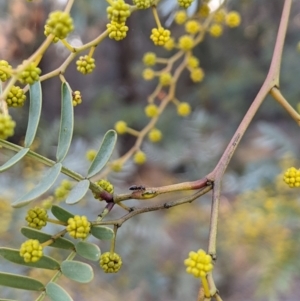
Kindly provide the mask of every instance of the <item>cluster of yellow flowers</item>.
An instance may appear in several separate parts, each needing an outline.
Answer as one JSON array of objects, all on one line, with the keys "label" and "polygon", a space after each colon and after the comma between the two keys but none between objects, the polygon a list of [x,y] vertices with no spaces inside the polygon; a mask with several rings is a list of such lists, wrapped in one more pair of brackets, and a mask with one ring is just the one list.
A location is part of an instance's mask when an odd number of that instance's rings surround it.
[{"label": "cluster of yellow flowers", "polygon": [[70,236],[71,236],[77,239],[78,238],[79,238],[83,239],[87,237],[90,231],[91,227],[91,225],[86,216],[83,216],[75,215],[74,218],[69,218],[68,220],[68,224],[66,228],[66,229]]},{"label": "cluster of yellow flowers", "polygon": [[[155,45],[161,46],[170,51],[176,47],[179,51],[183,51],[185,66],[188,70],[190,74],[190,79],[195,83],[203,81],[205,75],[204,71],[200,66],[200,60],[192,54],[192,49],[202,41],[204,33],[207,32],[216,37],[221,35],[223,30],[222,26],[225,24],[230,27],[236,27],[241,23],[241,18],[238,12],[234,11],[227,12],[223,7],[214,12],[210,11],[209,1],[204,1],[194,16],[188,16],[186,10],[180,10],[175,13],[175,22],[180,25],[183,25],[186,33],[179,37],[177,43],[171,36],[170,31],[162,27],[159,23],[156,15],[155,17],[158,27],[153,29],[151,37]],[[146,67],[142,73],[144,80],[149,81],[157,78],[160,89],[157,90],[172,88],[176,83],[172,70],[172,66],[167,59],[158,57],[155,52],[146,52],[142,59],[143,62]],[[155,100],[151,99],[145,108],[145,115],[150,118],[157,118],[160,114],[162,110],[156,105]],[[185,117],[191,113],[191,107],[189,103],[180,101],[175,98],[171,101],[176,105],[178,115]],[[130,128],[125,121],[121,120],[115,123],[115,129],[118,134],[131,134],[136,136],[140,133]],[[162,132],[154,126],[148,130],[148,139],[152,142],[159,142],[162,138]],[[146,161],[146,154],[140,150],[134,153],[133,161],[139,165]],[[178,0],[179,6],[186,8],[193,2],[189,0]],[[158,64],[166,64],[167,66],[158,72],[151,68]],[[208,27],[204,21],[211,13],[213,17]]]},{"label": "cluster of yellow flowers", "polygon": [[72,188],[72,183],[68,180],[64,179],[57,188],[56,188],[54,192],[54,197],[55,195],[56,200],[60,201],[66,198],[69,194]]},{"label": "cluster of yellow flowers", "polygon": [[200,249],[196,252],[192,251],[189,253],[189,257],[184,261],[184,263],[187,267],[186,271],[194,276],[194,277],[201,278],[206,276],[208,272],[210,272],[213,268],[212,260],[211,256],[207,254],[204,250]]},{"label": "cluster of yellow flowers", "polygon": [[295,167],[292,167],[288,168],[284,174],[284,175],[283,179],[285,183],[289,185],[289,187],[293,188],[296,187],[300,187],[300,169],[296,169]]},{"label": "cluster of yellow flowers", "polygon": [[109,38],[119,41],[125,38],[127,34],[128,28],[126,25],[126,21],[128,17],[129,17],[131,13],[130,10],[130,6],[123,1],[125,0],[117,0],[111,2],[111,7],[110,5],[107,9],[107,15],[110,22],[107,26],[108,31],[109,35]]}]

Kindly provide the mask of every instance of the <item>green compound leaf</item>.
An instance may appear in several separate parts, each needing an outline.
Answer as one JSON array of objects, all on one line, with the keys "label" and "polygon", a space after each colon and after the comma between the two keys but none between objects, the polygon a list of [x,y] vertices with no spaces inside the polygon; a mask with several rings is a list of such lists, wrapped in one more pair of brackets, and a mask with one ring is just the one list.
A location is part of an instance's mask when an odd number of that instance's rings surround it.
[{"label": "green compound leaf", "polygon": [[66,156],[70,146],[72,138],[74,125],[74,117],[72,99],[72,94],[71,89],[67,82],[63,82],[61,89],[61,120],[60,127],[58,144],[56,156],[58,162],[61,162]]},{"label": "green compound leaf", "polygon": [[33,267],[46,269],[53,270],[57,270],[61,267],[60,266],[59,262],[58,262],[52,258],[47,256],[42,256],[39,261],[35,262],[28,263],[24,262],[24,258],[19,255],[20,251],[15,249],[6,248],[2,247],[1,249],[0,247],[0,256],[4,257],[7,260],[14,263],[24,265],[29,267]]},{"label": "green compound leaf", "polygon": [[100,148],[91,165],[89,168],[87,178],[89,178],[100,172],[102,169],[107,163],[111,156],[115,146],[117,138],[117,134],[114,130],[111,130],[107,131],[102,141]]},{"label": "green compound leaf", "polygon": [[[22,227],[21,229],[21,233],[26,237],[30,239],[35,239],[39,240],[40,243],[42,243],[51,239],[52,235],[33,229],[26,227]],[[53,247],[61,249],[69,249],[74,250],[75,247],[73,243],[70,241],[64,238],[60,237],[61,238],[57,238],[49,247]]]},{"label": "green compound leaf", "polygon": [[14,274],[0,272],[0,286],[12,287],[13,288],[28,290],[37,291],[41,291],[44,289],[44,285],[40,282],[32,278],[18,275]]},{"label": "green compound leaf", "polygon": [[83,241],[81,241],[77,243],[75,247],[77,254],[83,257],[92,261],[98,261],[100,258],[101,253],[100,248],[96,245],[95,244]]},{"label": "green compound leaf", "polygon": [[4,164],[0,167],[0,172],[2,172],[10,168],[18,162],[28,153],[29,149],[30,148],[23,148],[22,150],[17,153]]},{"label": "green compound leaf", "polygon": [[89,189],[90,183],[90,181],[86,179],[86,180],[81,181],[75,185],[75,186],[71,191],[66,200],[66,203],[69,204],[74,204],[80,201],[85,195]]},{"label": "green compound leaf", "polygon": [[68,278],[77,282],[83,283],[87,283],[91,281],[94,277],[93,270],[91,266],[85,263],[77,261],[68,260],[61,262],[61,268],[62,274],[63,274]]},{"label": "green compound leaf", "polygon": [[108,227],[102,226],[92,226],[91,230],[91,234],[95,237],[101,240],[109,240],[113,239],[114,235],[114,234],[113,230]]},{"label": "green compound leaf", "polygon": [[38,81],[31,85],[30,86],[30,102],[29,113],[27,129],[24,144],[25,147],[28,148],[30,147],[34,140],[38,126],[41,114],[42,102],[42,96],[41,85],[40,81]]},{"label": "green compound leaf", "polygon": [[69,218],[73,218],[74,216],[73,214],[60,207],[56,205],[54,205],[51,207],[51,211],[54,216],[60,221],[67,223],[67,222]]},{"label": "green compound leaf", "polygon": [[53,301],[73,301],[73,300],[69,294],[60,286],[57,284],[53,282],[49,282],[46,286],[46,295]]},{"label": "green compound leaf", "polygon": [[16,208],[21,207],[29,203],[33,200],[40,196],[48,190],[54,183],[60,173],[62,167],[62,163],[57,163],[49,169],[49,170],[43,177],[36,187],[24,195],[18,200],[13,203],[12,202],[12,206]]}]

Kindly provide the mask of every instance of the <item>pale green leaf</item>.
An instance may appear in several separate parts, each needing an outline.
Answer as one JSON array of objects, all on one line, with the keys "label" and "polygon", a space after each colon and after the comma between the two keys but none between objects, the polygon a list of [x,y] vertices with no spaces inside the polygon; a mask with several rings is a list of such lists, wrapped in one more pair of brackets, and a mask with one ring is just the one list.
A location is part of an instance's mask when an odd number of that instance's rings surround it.
[{"label": "pale green leaf", "polygon": [[53,301],[73,301],[73,300],[69,294],[60,286],[57,284],[53,282],[49,282],[46,286],[46,295]]},{"label": "pale green leaf", "polygon": [[115,146],[117,138],[117,133],[113,130],[109,130],[105,135],[103,139],[100,147],[94,159],[89,168],[87,178],[89,178],[95,175],[100,172],[107,163],[109,160],[111,156]]},{"label": "pale green leaf", "polygon": [[66,201],[67,204],[74,204],[80,201],[85,195],[89,189],[90,183],[90,181],[86,179],[85,180],[78,182],[73,189],[72,189],[67,198]]},{"label": "pale green leaf", "polygon": [[96,245],[95,244],[83,241],[81,241],[77,243],[75,247],[77,254],[87,259],[94,261],[98,261],[100,258],[101,253],[100,248]]},{"label": "pale green leaf", "polygon": [[4,286],[9,287],[26,290],[38,291],[42,291],[44,289],[44,285],[40,282],[32,278],[24,276],[22,276],[14,274],[0,272],[0,286]]},{"label": "pale green leaf", "polygon": [[[26,237],[30,239],[37,239],[41,243],[45,242],[51,239],[52,235],[42,232],[38,230],[27,227],[22,227],[21,229],[21,233]],[[73,250],[75,246],[74,245],[72,242],[64,238],[61,237],[56,239],[55,240],[49,247],[53,247],[63,249],[69,249]]]},{"label": "pale green leaf", "polygon": [[30,191],[24,195],[19,199],[13,203],[12,204],[13,207],[21,207],[29,203],[33,200],[45,193],[48,189],[49,190],[54,183],[60,173],[62,167],[62,163],[57,163],[49,169],[49,170],[43,177],[39,183]]},{"label": "pale green leaf", "polygon": [[60,266],[59,262],[52,258],[47,256],[42,256],[39,261],[35,262],[25,263],[24,258],[20,256],[20,252],[19,250],[1,247],[0,250],[0,256],[1,256],[7,260],[14,263],[24,265],[29,267],[33,267],[46,269],[53,270],[58,270]]},{"label": "pale green leaf", "polygon": [[66,156],[70,146],[72,138],[73,133],[74,121],[74,117],[72,101],[72,94],[71,89],[67,82],[63,82],[61,89],[61,118],[59,136],[57,151],[56,156],[58,162],[61,162]]},{"label": "pale green leaf", "polygon": [[68,278],[77,282],[83,283],[87,283],[91,281],[94,277],[93,270],[91,266],[87,264],[82,262],[69,260],[66,260],[61,263],[61,270],[64,275]]},{"label": "pale green leaf", "polygon": [[104,226],[92,226],[91,229],[91,234],[95,237],[101,240],[110,240],[114,237],[114,233],[112,229],[108,227]]},{"label": "pale green leaf", "polygon": [[74,217],[74,215],[61,207],[57,206],[58,205],[54,205],[51,207],[51,211],[54,216],[60,221],[67,223],[68,219]]},{"label": "pale green leaf", "polygon": [[29,149],[30,148],[24,148],[21,150],[12,157],[5,163],[0,167],[0,172],[2,172],[10,168],[17,163],[28,153]]},{"label": "pale green leaf", "polygon": [[33,142],[35,137],[39,122],[41,114],[42,102],[42,96],[41,85],[40,81],[38,81],[31,85],[30,86],[30,102],[29,113],[27,129],[25,137],[24,146],[29,148]]}]

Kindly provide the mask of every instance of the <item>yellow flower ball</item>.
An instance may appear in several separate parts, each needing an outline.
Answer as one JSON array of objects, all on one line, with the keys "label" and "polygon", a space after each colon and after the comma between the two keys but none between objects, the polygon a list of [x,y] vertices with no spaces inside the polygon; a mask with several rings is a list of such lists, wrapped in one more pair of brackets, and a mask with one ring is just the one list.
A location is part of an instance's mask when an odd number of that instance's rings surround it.
[{"label": "yellow flower ball", "polygon": [[154,128],[149,132],[148,136],[149,140],[155,143],[155,142],[159,142],[162,138],[162,134],[161,131],[155,128]]},{"label": "yellow flower ball", "polygon": [[170,38],[165,44],[163,47],[167,50],[169,51],[173,50],[175,46],[175,42],[174,38]]},{"label": "yellow flower ball", "polygon": [[175,22],[180,25],[184,23],[185,23],[186,19],[187,21],[187,16],[186,11],[182,10],[178,11],[177,11],[175,15]]},{"label": "yellow flower ball", "polygon": [[194,56],[190,56],[189,58],[188,56],[187,62],[187,66],[193,69],[198,67],[199,66],[199,62],[200,63],[198,58]]},{"label": "yellow flower ball", "polygon": [[235,11],[233,11],[229,12],[226,16],[225,21],[228,26],[232,28],[237,27],[239,26],[241,22],[241,18],[239,13]]},{"label": "yellow flower ball", "polygon": [[194,46],[194,41],[192,37],[188,35],[184,35],[179,38],[179,48],[185,51],[187,51],[191,50]]},{"label": "yellow flower ball", "polygon": [[143,63],[147,66],[152,66],[156,64],[156,54],[152,52],[148,52],[144,54],[143,59]]},{"label": "yellow flower ball", "polygon": [[76,239],[78,238],[82,238],[83,239],[87,237],[90,231],[91,227],[91,225],[86,216],[82,216],[76,215],[72,218],[69,218],[68,220],[68,224],[66,228],[66,229],[70,236],[71,236]]},{"label": "yellow flower ball", "polygon": [[97,153],[97,151],[93,149],[91,149],[87,151],[85,155],[87,160],[91,162],[93,161]]},{"label": "yellow flower ball", "polygon": [[145,163],[147,159],[146,155],[145,153],[141,151],[137,151],[134,156],[133,159],[136,164],[141,165]]},{"label": "yellow flower ball", "polygon": [[201,24],[195,20],[191,20],[187,22],[186,21],[185,27],[185,31],[190,34],[195,34],[199,32],[201,28]]},{"label": "yellow flower ball", "polygon": [[160,27],[158,28],[154,28],[152,29],[152,33],[150,37],[154,44],[158,46],[164,46],[166,42],[170,39],[170,34],[172,33],[168,30],[163,28],[164,27]]},{"label": "yellow flower ball", "polygon": [[99,186],[103,189],[112,194],[114,191],[114,186],[108,181],[104,179],[102,179],[96,182],[94,183]]},{"label": "yellow flower ball", "polygon": [[115,129],[118,134],[125,134],[127,130],[127,126],[126,122],[122,121],[117,121],[119,122],[115,123]]},{"label": "yellow flower ball", "polygon": [[27,263],[34,262],[38,262],[36,261],[40,260],[43,255],[43,247],[41,246],[39,241],[35,239],[29,239],[22,244],[20,250],[20,256],[23,257],[24,261]]},{"label": "yellow flower ball", "polygon": [[212,260],[211,256],[207,254],[204,250],[200,249],[196,252],[191,251],[189,254],[189,258],[187,258],[184,262],[184,263],[187,267],[186,271],[191,274],[195,277],[199,278],[201,277],[205,277],[207,273],[211,271],[213,268]]},{"label": "yellow flower ball", "polygon": [[144,79],[145,80],[147,80],[148,81],[153,79],[155,75],[155,73],[152,69],[148,68],[144,69],[144,70],[142,75]]},{"label": "yellow flower ball", "polygon": [[221,10],[218,10],[215,14],[213,18],[214,22],[219,23],[220,23],[224,22],[226,14],[225,10],[223,9],[219,9]]},{"label": "yellow flower ball", "polygon": [[147,117],[152,118],[157,116],[159,112],[158,109],[158,107],[154,104],[150,104],[146,106],[145,109],[145,113]]},{"label": "yellow flower ball", "polygon": [[161,74],[159,78],[159,81],[162,86],[168,86],[170,85],[172,81],[172,77],[171,73],[167,72],[165,72]]},{"label": "yellow flower ball", "polygon": [[112,161],[110,165],[111,169],[115,172],[119,172],[122,171],[123,167],[123,164],[117,161],[113,162]]},{"label": "yellow flower ball", "polygon": [[214,37],[218,37],[222,35],[223,31],[223,29],[221,25],[220,24],[216,24],[216,23],[212,25],[209,30],[210,35]]},{"label": "yellow flower ball", "polygon": [[285,183],[289,185],[289,187],[293,188],[298,187],[300,187],[300,170],[295,168],[296,167],[292,167],[288,168],[284,174],[284,175],[283,179]]},{"label": "yellow flower ball", "polygon": [[183,117],[187,116],[191,113],[191,109],[190,105],[186,102],[184,102],[180,103],[177,107],[177,111],[178,115],[183,116]]},{"label": "yellow flower ball", "polygon": [[204,4],[200,7],[199,12],[200,16],[205,18],[209,16],[210,12],[210,6],[209,8],[208,4],[204,3],[206,4]]},{"label": "yellow flower ball", "polygon": [[201,82],[203,79],[205,74],[204,73],[203,69],[201,68],[195,68],[191,71],[190,76],[191,80],[194,82]]},{"label": "yellow flower ball", "polygon": [[122,265],[122,260],[120,256],[116,253],[106,252],[101,255],[99,263],[101,268],[102,268],[105,273],[117,273],[121,267]]}]

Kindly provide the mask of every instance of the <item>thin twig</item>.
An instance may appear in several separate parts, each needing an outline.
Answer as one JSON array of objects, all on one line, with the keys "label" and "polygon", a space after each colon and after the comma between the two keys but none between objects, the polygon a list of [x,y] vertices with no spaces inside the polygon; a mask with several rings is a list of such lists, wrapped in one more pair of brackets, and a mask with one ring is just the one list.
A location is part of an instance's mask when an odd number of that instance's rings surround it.
[{"label": "thin twig", "polygon": [[281,92],[278,87],[273,87],[270,92],[270,93],[277,102],[282,106],[297,123],[300,127],[300,115],[289,103],[281,93]]},{"label": "thin twig", "polygon": [[178,206],[186,203],[190,203],[211,190],[212,186],[208,186],[190,196],[188,196],[179,200],[170,202],[167,202],[161,205],[157,205],[148,207],[138,208],[133,208],[133,211],[118,219],[102,222],[103,221],[99,222],[98,221],[92,222],[92,225],[116,225],[119,227],[126,221],[136,215],[148,212],[160,210],[164,209],[168,209],[172,207]]}]

